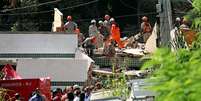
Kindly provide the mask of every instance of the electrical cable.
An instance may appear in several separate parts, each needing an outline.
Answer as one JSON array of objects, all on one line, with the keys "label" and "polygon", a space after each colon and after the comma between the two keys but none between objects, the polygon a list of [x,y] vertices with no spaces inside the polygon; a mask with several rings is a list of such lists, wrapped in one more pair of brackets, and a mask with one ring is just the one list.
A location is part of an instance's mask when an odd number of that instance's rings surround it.
[{"label": "electrical cable", "polygon": [[131,9],[138,10],[138,9],[132,6],[131,6],[123,1],[124,0],[120,0],[121,4],[122,4],[126,7]]},{"label": "electrical cable", "polygon": [[[122,15],[118,16],[114,16],[115,19],[121,18],[130,17],[142,15],[150,15],[159,14],[156,12],[150,12],[146,13],[134,14]],[[98,18],[91,18],[83,19],[73,20],[76,22],[87,22],[93,19],[100,20],[104,18],[100,17]],[[51,22],[37,22],[37,24],[49,24],[53,22]],[[12,24],[0,24],[1,25],[14,25]],[[29,24],[27,23],[19,23],[22,24]],[[33,24],[35,23],[30,23]]]},{"label": "electrical cable", "polygon": [[[23,15],[36,14],[40,14],[52,12],[55,10],[48,10],[46,11],[34,12],[20,13],[6,14],[0,14],[0,16],[3,15]],[[76,5],[70,7],[64,8],[59,9],[62,11],[65,10],[79,7],[88,5],[94,3],[98,2],[100,0],[95,0],[88,2]]]},{"label": "electrical cable", "polygon": [[20,7],[18,8],[8,9],[3,10],[0,12],[4,12],[11,11],[24,9],[33,7],[37,7],[49,4],[60,2],[62,0],[57,0],[53,1],[43,3],[37,4],[36,4],[28,6]]}]

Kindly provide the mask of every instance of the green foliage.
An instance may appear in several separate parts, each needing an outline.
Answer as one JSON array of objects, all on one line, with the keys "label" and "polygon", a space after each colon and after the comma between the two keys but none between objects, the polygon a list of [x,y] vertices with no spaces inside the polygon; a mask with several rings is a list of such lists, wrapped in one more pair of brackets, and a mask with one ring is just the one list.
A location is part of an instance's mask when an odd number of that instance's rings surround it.
[{"label": "green foliage", "polygon": [[199,12],[201,13],[201,1],[199,0],[193,0],[193,5],[194,9],[195,9]]},{"label": "green foliage", "polygon": [[121,61],[117,61],[116,59],[112,59],[114,60],[113,63],[114,63],[112,68],[113,74],[112,76],[108,76],[105,84],[105,87],[110,89],[111,92],[110,93],[111,96],[119,97],[123,99],[127,99],[129,97],[130,91],[127,83],[127,79],[125,74],[124,72],[126,68],[126,63],[124,62],[127,62],[127,59],[124,60],[120,67],[123,70],[117,73],[116,72],[116,67],[117,69],[116,65],[120,63],[116,63]]},{"label": "green foliage", "polygon": [[159,101],[200,101],[201,85],[201,76],[199,76],[201,73],[201,49],[200,51],[201,45],[201,15],[201,1],[199,0],[193,0],[193,5],[194,9],[191,10],[186,17],[186,18],[191,20],[193,22],[193,26],[192,27],[198,32],[196,40],[193,42],[192,49],[188,50],[184,49],[180,49],[173,53],[168,49],[159,49],[151,58],[151,60],[144,64],[143,68],[156,68],[156,69],[151,77],[151,78],[155,78],[150,80],[156,84],[149,88],[153,90],[159,95],[156,96],[156,100]]},{"label": "green foliage", "polygon": [[157,68],[153,75],[150,77],[154,77],[153,81],[157,84],[150,88],[158,93],[158,94],[156,98],[157,101],[199,101],[200,99],[199,94],[200,96],[201,90],[201,83],[200,81],[201,77],[199,76],[201,72],[201,60],[200,55],[201,57],[201,52],[200,50],[196,50],[190,51],[182,49],[178,50],[176,53],[172,53],[170,50],[166,49],[159,49],[153,56],[151,60],[144,65],[144,68],[150,67],[154,68],[153,67]]},{"label": "green foliage", "polygon": [[188,15],[184,16],[191,21],[192,21],[192,28],[193,28],[198,31],[201,31],[201,1],[199,0],[193,0],[193,9],[186,14]]},{"label": "green foliage", "polygon": [[109,85],[107,86],[111,89],[111,93],[109,93],[113,96],[120,97],[124,99],[128,98],[129,94],[130,91],[128,87],[126,78],[125,74],[121,73],[120,73],[118,77],[114,78],[109,78],[108,81],[109,81],[107,85]]}]

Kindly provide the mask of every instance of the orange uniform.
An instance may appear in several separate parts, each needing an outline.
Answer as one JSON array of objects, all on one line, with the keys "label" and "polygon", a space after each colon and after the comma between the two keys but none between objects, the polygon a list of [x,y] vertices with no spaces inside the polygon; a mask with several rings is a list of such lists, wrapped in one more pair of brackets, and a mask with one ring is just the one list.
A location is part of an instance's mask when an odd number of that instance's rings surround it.
[{"label": "orange uniform", "polygon": [[112,39],[116,41],[117,43],[119,48],[123,48],[124,46],[120,39],[120,29],[116,24],[112,24],[111,31],[111,35]]}]

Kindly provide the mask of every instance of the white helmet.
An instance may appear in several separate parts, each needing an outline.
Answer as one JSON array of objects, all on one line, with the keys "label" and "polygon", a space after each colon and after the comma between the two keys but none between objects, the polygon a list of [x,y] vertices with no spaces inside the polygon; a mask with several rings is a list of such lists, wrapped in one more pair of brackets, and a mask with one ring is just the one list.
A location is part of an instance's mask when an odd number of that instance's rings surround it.
[{"label": "white helmet", "polygon": [[96,20],[94,19],[90,21],[92,22],[90,23],[96,23]]},{"label": "white helmet", "polygon": [[177,16],[176,21],[180,21],[179,22],[182,20],[178,17]]},{"label": "white helmet", "polygon": [[103,24],[103,21],[101,20],[97,23],[102,24]]},{"label": "white helmet", "polygon": [[109,21],[111,22],[115,21],[114,17],[113,19],[112,17]]}]

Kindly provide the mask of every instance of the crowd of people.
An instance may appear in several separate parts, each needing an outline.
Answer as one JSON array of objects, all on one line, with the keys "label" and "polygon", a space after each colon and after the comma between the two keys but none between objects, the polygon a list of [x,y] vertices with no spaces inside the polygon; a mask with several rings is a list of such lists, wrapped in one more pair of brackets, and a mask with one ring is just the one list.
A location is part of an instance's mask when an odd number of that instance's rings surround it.
[{"label": "crowd of people", "polygon": [[[87,54],[90,56],[93,56],[93,50],[96,49],[103,47],[104,51],[104,55],[111,55],[111,47],[117,47],[120,49],[125,48],[126,46],[126,45],[121,39],[121,35],[120,28],[118,24],[113,17],[109,17],[111,16],[107,14],[104,17],[104,21],[100,20],[98,22],[94,19],[91,20],[88,30],[88,36],[86,39],[80,31],[76,23],[73,21],[72,16],[67,16],[67,21],[64,26],[64,28],[65,32],[70,33],[74,33],[78,34],[78,44],[79,46],[83,46],[87,50]],[[145,43],[151,34],[152,28],[150,23],[149,22],[148,17],[144,16],[143,18],[142,16],[142,21],[140,33],[140,36],[142,36],[142,42],[144,42]]]},{"label": "crowd of people", "polygon": [[[66,87],[63,91],[61,88],[57,88],[51,91],[51,101],[90,101],[91,97],[91,93],[94,88],[92,87],[86,86],[88,87],[83,87],[81,90],[81,87],[77,85],[72,86]],[[45,97],[44,93],[43,95],[39,88],[36,88],[35,92],[34,90],[30,97],[28,101],[47,101],[49,100]],[[23,98],[24,97],[21,97],[19,93],[16,93],[15,96],[15,101],[24,101]]]},{"label": "crowd of people", "polygon": [[71,86],[66,88],[62,91],[62,89],[58,88],[52,91],[52,101],[90,101],[91,96],[91,92],[93,88],[89,87],[86,87],[82,89],[77,85],[73,85],[75,86]]}]

